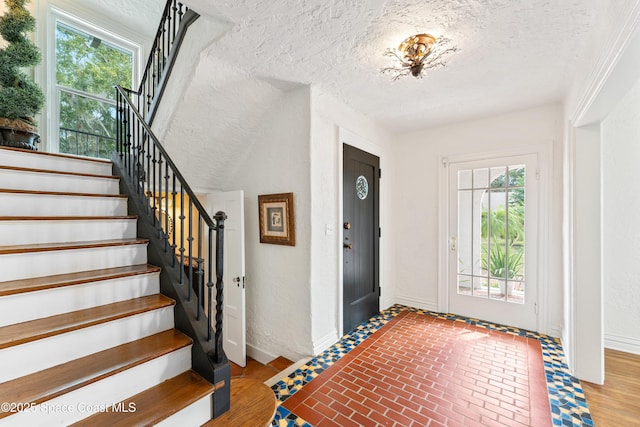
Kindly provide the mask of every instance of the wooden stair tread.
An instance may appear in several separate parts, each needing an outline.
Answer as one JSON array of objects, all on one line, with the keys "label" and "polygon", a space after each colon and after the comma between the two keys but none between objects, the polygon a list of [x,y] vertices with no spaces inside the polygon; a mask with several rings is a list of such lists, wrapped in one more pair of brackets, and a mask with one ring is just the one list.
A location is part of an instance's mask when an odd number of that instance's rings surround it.
[{"label": "wooden stair tread", "polygon": [[111,175],[106,175],[92,174],[76,172],[62,171],[46,169],[39,169],[22,167],[14,166],[0,165],[0,169],[9,170],[20,172],[32,172],[48,174],[74,176],[83,177],[98,178],[114,180],[118,180],[121,179],[117,176]]},{"label": "wooden stair tread", "polygon": [[1,327],[0,332],[0,349],[6,348],[84,328],[169,306],[176,304],[173,300],[161,294],[147,296],[62,314]]},{"label": "wooden stair tread", "polygon": [[204,424],[203,427],[221,427],[225,426],[244,427],[248,427],[269,426],[275,415],[277,405],[274,393],[267,385],[253,378],[235,378],[231,380],[230,391],[230,410],[221,415],[215,419]]},{"label": "wooden stair tread", "polygon": [[0,282],[0,296],[10,295],[68,286],[77,285],[91,282],[107,280],[137,275],[159,272],[161,268],[146,264],[112,268],[57,275],[42,277]]},{"label": "wooden stair tread", "polygon": [[[93,354],[0,384],[0,402],[19,402],[40,404],[54,398],[98,381],[190,345],[192,340],[177,330],[173,329],[147,337]],[[11,414],[0,411],[0,419]]]},{"label": "wooden stair tread", "polygon": [[113,427],[148,426],[154,425],[160,422],[204,397],[214,392],[214,387],[207,381],[193,371],[188,371],[146,390],[121,402],[123,408],[128,408],[130,403],[135,404],[135,412],[118,412],[108,411],[95,414],[72,425],[74,427]]},{"label": "wooden stair tread", "polygon": [[26,190],[10,189],[0,188],[0,193],[24,194],[39,195],[65,196],[84,197],[95,197],[118,198],[127,198],[127,196],[122,194],[105,194],[87,193],[65,192],[42,191]]},{"label": "wooden stair tread", "polygon": [[121,246],[141,244],[148,244],[148,239],[141,239],[135,238],[133,239],[117,239],[81,242],[66,242],[44,243],[22,245],[0,246],[0,255],[9,254],[63,250],[82,249],[116,246]]},{"label": "wooden stair tread", "polygon": [[110,160],[95,158],[79,156],[69,154],[55,153],[43,152],[41,151],[27,150],[13,147],[1,146],[0,145],[0,149],[22,152],[26,154],[44,155],[45,156],[57,157],[90,162],[111,164]]}]

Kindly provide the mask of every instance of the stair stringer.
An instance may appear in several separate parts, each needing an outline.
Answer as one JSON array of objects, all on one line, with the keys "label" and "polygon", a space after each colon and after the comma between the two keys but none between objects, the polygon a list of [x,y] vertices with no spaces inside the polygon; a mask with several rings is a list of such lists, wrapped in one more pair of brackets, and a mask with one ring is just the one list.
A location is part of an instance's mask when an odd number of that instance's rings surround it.
[{"label": "stair stringer", "polygon": [[188,301],[187,285],[180,282],[180,273],[179,266],[171,252],[164,250],[166,244],[164,239],[160,237],[160,230],[148,217],[147,208],[140,199],[127,175],[123,170],[122,162],[118,154],[114,154],[112,158],[113,166],[113,174],[120,177],[120,193],[128,196],[128,214],[137,216],[137,228],[138,236],[149,240],[147,251],[148,262],[161,268],[160,277],[160,290],[162,294],[175,300],[174,315],[176,329],[193,339],[192,352],[192,369],[216,387],[216,391],[212,396],[212,405],[214,418],[230,410],[230,364],[225,354],[221,363],[216,363],[214,358],[215,348],[215,340],[206,341],[210,321],[203,315],[200,320],[196,320],[197,312],[197,302],[195,297]]}]

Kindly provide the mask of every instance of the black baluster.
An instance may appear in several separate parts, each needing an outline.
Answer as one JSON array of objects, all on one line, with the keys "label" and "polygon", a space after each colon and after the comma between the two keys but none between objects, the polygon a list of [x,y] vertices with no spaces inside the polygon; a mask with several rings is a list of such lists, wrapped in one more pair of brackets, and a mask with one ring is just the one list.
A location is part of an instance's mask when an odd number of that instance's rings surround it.
[{"label": "black baluster", "polygon": [[172,217],[174,221],[173,227],[172,238],[172,266],[175,267],[176,259],[176,254],[175,252],[177,247],[176,242],[176,230],[175,226],[176,212],[176,176],[174,171],[173,175],[172,186],[172,198],[173,202],[172,211]]},{"label": "black baluster", "polygon": [[121,104],[120,95],[118,89],[116,88],[116,123],[116,150],[119,154],[120,150],[120,141],[121,121],[122,117],[121,116],[120,110]]},{"label": "black baluster", "polygon": [[[213,246],[213,235],[214,229],[209,226],[208,241],[208,255],[207,272],[208,276],[207,287],[208,298],[207,311],[207,316],[209,323],[207,330],[208,331],[207,340],[211,340],[211,324],[210,326],[213,301],[213,264],[212,260],[214,259]],[[200,319],[198,316],[198,320]],[[216,352],[217,354],[217,347]]]},{"label": "black baluster", "polygon": [[158,238],[162,239],[164,234],[162,226],[162,202],[163,194],[162,187],[163,181],[162,177],[163,163],[163,156],[161,152],[159,152],[158,157],[158,177],[157,181],[158,189],[157,187],[158,201],[159,199],[157,212],[158,224]]},{"label": "black baluster", "polygon": [[185,250],[184,245],[184,218],[185,220],[184,211],[184,188],[181,182],[181,197],[180,218],[179,216],[181,229],[180,236],[180,257],[181,255],[180,262],[180,280],[182,283],[184,276],[184,265],[185,259],[184,254]]},{"label": "black baluster", "polygon": [[128,162],[131,160],[128,157],[128,152],[130,144],[132,134],[130,133],[132,132],[131,125],[132,116],[130,108],[131,107],[127,104],[126,112],[127,122],[128,120],[126,132],[127,130],[127,136],[125,140],[124,151],[125,166],[125,170],[126,170],[128,166]]},{"label": "black baluster", "polygon": [[193,214],[193,206],[191,198],[189,200],[189,207],[188,211],[189,225],[188,248],[188,267],[189,271],[188,280],[189,288],[188,295],[188,299],[191,300],[192,293],[193,279],[193,239],[194,241],[193,232],[193,220],[192,222]]},{"label": "black baluster", "polygon": [[147,161],[146,174],[145,178],[147,185],[147,204],[146,202],[147,210],[147,215],[150,216],[151,214],[151,199],[152,195],[151,188],[151,182],[152,180],[149,175],[151,172],[151,157],[152,157],[151,153],[150,138],[145,140],[146,145],[147,149]]},{"label": "black baluster", "polygon": [[165,253],[168,252],[169,246],[169,210],[168,206],[169,196],[169,163],[167,160],[165,163],[165,205],[164,203],[165,209]]},{"label": "black baluster", "polygon": [[[198,250],[196,262],[197,262],[197,273],[196,271],[197,279],[197,290],[203,289],[204,283],[204,272],[203,261],[204,263],[203,254],[203,240],[202,236],[203,226],[203,221],[202,214],[200,211],[198,214],[198,231],[197,229],[198,237]],[[198,296],[197,304],[201,306],[202,302]]]},{"label": "black baluster", "polygon": [[178,22],[176,20],[176,13],[177,9],[176,5],[176,1],[174,0],[172,6],[172,12],[173,32],[173,39],[175,39]]}]

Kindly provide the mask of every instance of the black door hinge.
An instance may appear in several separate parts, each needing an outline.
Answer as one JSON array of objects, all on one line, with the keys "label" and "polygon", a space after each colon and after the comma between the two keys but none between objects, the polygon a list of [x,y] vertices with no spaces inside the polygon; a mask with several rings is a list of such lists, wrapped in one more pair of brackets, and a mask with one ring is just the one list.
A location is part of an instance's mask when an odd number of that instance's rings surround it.
[{"label": "black door hinge", "polygon": [[379,178],[383,177],[382,176],[382,173],[380,168],[379,170]]},{"label": "black door hinge", "polygon": [[381,227],[379,227],[379,238],[381,238]]}]

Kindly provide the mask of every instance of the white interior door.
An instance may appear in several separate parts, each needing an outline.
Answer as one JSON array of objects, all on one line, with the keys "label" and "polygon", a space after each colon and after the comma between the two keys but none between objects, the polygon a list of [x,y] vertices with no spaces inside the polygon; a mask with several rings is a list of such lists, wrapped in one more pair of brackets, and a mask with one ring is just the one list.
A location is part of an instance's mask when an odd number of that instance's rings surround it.
[{"label": "white interior door", "polygon": [[537,155],[529,155],[460,163],[451,163],[449,173],[449,264],[448,277],[449,311],[456,314],[537,331],[537,264],[538,214]]},{"label": "white interior door", "polygon": [[223,344],[224,350],[229,360],[242,367],[246,366],[246,332],[245,309],[245,261],[244,238],[244,192],[240,191],[220,192],[211,193],[208,198],[208,207],[211,215],[223,210],[227,215],[224,230],[224,285],[223,328]]}]

